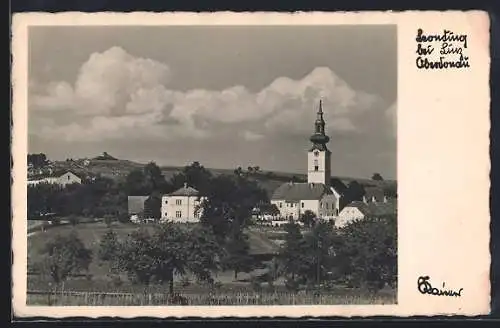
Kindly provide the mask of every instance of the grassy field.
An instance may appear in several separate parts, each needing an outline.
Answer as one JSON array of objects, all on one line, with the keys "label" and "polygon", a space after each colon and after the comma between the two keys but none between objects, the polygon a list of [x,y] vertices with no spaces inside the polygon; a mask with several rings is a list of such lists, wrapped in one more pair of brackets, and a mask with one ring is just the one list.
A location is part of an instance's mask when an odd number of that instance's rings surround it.
[{"label": "grassy field", "polygon": [[[286,291],[283,279],[276,280],[272,286],[264,282],[257,288],[249,282],[262,270],[256,270],[249,273],[239,273],[236,281],[232,271],[219,272],[214,275],[217,287],[198,284],[194,278],[189,276],[176,277],[174,291],[187,298],[188,304],[196,305],[225,304],[239,305],[254,304],[262,305],[270,304],[394,304],[396,297],[394,290],[386,290],[376,295],[370,295],[363,291],[341,287],[331,290],[322,292],[321,296],[310,294],[293,294]],[[108,264],[100,263],[95,256],[89,267],[89,276],[73,277],[64,283],[64,292],[53,293],[54,286],[46,276],[28,275],[28,304],[82,305],[165,305],[171,302],[166,296],[168,288],[165,284],[148,286],[129,284],[125,275],[118,280],[108,277],[109,269]],[[28,267],[33,263],[46,241],[58,234],[67,235],[74,229],[87,247],[97,255],[101,238],[108,228],[103,222],[82,223],[75,226],[67,225],[52,227],[44,232],[37,232],[28,237]],[[258,249],[267,249],[284,237],[284,232],[274,228],[260,228],[250,231],[251,241],[257,245],[251,247]],[[126,238],[128,234],[140,227],[153,229],[153,225],[139,225],[114,223],[112,227],[120,239]]]}]

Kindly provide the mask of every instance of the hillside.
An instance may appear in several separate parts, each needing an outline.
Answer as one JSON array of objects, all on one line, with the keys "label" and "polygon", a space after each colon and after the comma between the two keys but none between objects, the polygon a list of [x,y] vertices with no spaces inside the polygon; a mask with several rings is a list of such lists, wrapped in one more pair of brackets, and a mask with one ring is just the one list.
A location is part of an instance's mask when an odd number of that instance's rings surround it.
[{"label": "hillside", "polygon": [[[109,158],[103,159],[103,156],[99,156],[92,159],[70,160],[53,163],[56,170],[70,170],[77,174],[88,175],[99,175],[115,179],[124,179],[132,170],[144,168],[145,164],[122,159],[117,159],[105,153]],[[286,182],[294,180],[298,182],[302,182],[307,180],[307,176],[303,174],[281,172],[259,171],[260,172],[248,174],[249,178],[255,180],[271,195],[277,187]],[[395,187],[397,181],[391,180],[377,181],[369,179],[346,177],[333,177],[331,178],[341,182],[347,186],[351,181],[356,181],[363,186],[375,186],[383,188],[391,187]],[[173,175],[181,171],[184,167],[164,166],[160,166],[162,172],[166,179],[171,179]],[[206,168],[215,176],[223,174],[234,174],[234,170],[228,169]],[[242,174],[246,174],[244,169]]]}]

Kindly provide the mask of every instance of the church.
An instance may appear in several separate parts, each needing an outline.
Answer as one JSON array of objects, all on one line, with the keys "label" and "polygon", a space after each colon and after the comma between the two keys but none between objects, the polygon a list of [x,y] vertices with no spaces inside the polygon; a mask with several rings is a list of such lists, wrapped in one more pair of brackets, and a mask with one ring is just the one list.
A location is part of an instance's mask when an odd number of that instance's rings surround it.
[{"label": "church", "polygon": [[330,139],[325,132],[325,122],[323,115],[322,103],[320,99],[319,107],[316,120],[314,124],[314,132],[310,138],[312,145],[307,154],[307,183],[288,182],[283,184],[275,190],[271,198],[271,203],[277,206],[283,219],[290,220],[298,220],[305,211],[310,210],[319,218],[330,220],[337,218],[340,210],[341,193],[331,185],[331,153],[327,146]]}]

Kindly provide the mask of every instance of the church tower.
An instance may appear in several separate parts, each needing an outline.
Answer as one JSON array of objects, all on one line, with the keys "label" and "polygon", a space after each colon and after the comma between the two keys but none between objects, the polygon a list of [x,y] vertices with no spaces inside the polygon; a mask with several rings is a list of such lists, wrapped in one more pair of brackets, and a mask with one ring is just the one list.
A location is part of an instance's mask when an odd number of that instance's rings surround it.
[{"label": "church tower", "polygon": [[323,118],[322,102],[320,99],[319,108],[315,124],[315,132],[310,138],[312,145],[308,153],[308,183],[319,183],[329,185],[331,176],[331,154],[326,145],[330,139],[325,133],[325,122]]}]

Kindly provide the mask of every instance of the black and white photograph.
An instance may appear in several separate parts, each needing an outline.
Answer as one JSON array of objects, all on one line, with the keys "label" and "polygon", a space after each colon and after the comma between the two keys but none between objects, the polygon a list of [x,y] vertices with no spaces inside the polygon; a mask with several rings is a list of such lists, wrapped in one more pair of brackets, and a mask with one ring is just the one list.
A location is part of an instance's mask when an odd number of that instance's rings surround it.
[{"label": "black and white photograph", "polygon": [[136,26],[31,26],[28,30],[27,273],[27,305],[61,306],[276,305],[306,305],[397,304],[397,146],[396,125],[397,93],[397,25],[263,26]]}]

